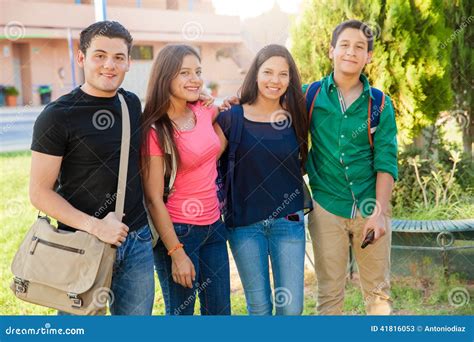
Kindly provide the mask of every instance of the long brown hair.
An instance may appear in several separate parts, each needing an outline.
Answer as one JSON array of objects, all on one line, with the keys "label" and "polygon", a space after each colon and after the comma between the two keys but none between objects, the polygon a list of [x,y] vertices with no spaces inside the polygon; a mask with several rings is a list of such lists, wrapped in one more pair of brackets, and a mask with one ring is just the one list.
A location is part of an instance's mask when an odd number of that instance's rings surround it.
[{"label": "long brown hair", "polygon": [[306,110],[304,94],[302,92],[301,82],[299,73],[293,58],[288,50],[283,46],[275,44],[271,44],[264,47],[258,52],[251,65],[240,90],[240,104],[253,104],[256,100],[258,96],[258,87],[257,80],[258,72],[263,63],[270,58],[276,56],[285,58],[289,67],[289,73],[290,79],[288,87],[285,93],[280,98],[280,104],[285,110],[291,114],[292,124],[296,134],[299,146],[302,163],[302,168],[304,169],[308,154],[308,143],[309,121],[308,114]]},{"label": "long brown hair", "polygon": [[179,154],[174,137],[174,132],[175,126],[167,113],[171,105],[171,82],[178,74],[180,70],[185,56],[189,55],[193,55],[201,62],[199,54],[191,46],[182,44],[183,45],[166,45],[159,53],[153,65],[148,85],[145,108],[142,117],[142,148],[141,159],[145,174],[148,170],[149,156],[148,134],[153,125],[159,143],[164,155],[166,170],[171,170],[171,156],[165,153],[165,146],[169,146],[179,165]]}]

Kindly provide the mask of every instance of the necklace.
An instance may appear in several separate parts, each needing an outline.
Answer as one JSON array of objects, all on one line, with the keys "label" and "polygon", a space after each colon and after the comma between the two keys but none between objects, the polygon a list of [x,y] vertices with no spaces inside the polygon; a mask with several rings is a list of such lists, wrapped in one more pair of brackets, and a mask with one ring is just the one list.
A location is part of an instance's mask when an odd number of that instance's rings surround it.
[{"label": "necklace", "polygon": [[[179,131],[187,131],[191,130],[195,127],[196,123],[196,119],[195,115],[193,111],[189,110],[188,114],[183,118],[179,118],[179,120],[173,120],[174,123]],[[189,115],[189,112],[190,112],[191,115]]]}]

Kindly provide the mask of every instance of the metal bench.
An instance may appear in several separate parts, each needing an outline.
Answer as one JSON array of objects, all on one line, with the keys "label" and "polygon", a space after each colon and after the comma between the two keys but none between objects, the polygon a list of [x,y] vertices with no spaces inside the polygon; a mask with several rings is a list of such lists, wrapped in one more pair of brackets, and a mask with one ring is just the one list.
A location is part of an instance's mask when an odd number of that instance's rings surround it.
[{"label": "metal bench", "polygon": [[442,234],[448,234],[454,238],[469,239],[474,239],[474,219],[452,220],[424,220],[420,221],[414,220],[406,220],[392,219],[392,231],[395,232],[421,233]]},{"label": "metal bench", "polygon": [[462,273],[470,279],[474,279],[474,219],[452,220],[406,220],[392,219],[392,272],[402,274],[411,274],[415,268],[419,269],[428,257],[435,264],[437,263],[442,264],[446,277],[452,272],[457,272]]},{"label": "metal bench", "polygon": [[[446,277],[451,272],[459,272],[474,280],[474,219],[452,220],[408,220],[392,219],[392,273],[406,275],[413,275],[413,273],[423,273],[424,265],[428,259],[434,264],[442,264]],[[349,265],[349,270],[351,278],[356,266],[351,250]],[[307,250],[306,254],[309,262],[314,266],[312,253]],[[310,242],[307,249],[312,249]],[[308,243],[311,240],[308,233]]]}]

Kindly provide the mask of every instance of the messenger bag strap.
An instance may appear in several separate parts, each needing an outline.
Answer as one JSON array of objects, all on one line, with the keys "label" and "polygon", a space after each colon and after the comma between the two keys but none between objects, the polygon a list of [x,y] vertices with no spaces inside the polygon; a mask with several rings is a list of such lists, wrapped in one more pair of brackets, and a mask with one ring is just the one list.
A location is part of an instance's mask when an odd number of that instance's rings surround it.
[{"label": "messenger bag strap", "polygon": [[118,179],[117,194],[115,212],[116,215],[119,220],[122,221],[124,210],[125,199],[127,178],[128,166],[130,143],[130,121],[128,107],[122,94],[118,93],[118,96],[121,104],[122,120],[122,134],[120,156],[120,162]]}]

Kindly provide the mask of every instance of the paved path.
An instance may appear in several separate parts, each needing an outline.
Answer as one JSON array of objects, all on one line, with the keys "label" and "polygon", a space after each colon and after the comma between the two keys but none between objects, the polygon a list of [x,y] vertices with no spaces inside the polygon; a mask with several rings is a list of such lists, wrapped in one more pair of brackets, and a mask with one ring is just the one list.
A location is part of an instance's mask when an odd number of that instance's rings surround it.
[{"label": "paved path", "polygon": [[8,152],[24,150],[29,150],[31,142],[34,123],[37,117],[44,107],[45,106],[37,107],[27,107],[0,107],[0,152]]}]

